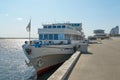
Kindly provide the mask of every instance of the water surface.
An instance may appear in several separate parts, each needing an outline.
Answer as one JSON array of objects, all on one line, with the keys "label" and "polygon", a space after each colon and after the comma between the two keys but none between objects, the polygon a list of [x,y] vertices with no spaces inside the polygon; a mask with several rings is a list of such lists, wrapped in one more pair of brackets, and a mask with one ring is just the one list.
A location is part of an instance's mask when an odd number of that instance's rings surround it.
[{"label": "water surface", "polygon": [[26,39],[0,39],[0,80],[29,80],[31,76],[33,76],[35,73],[35,71],[33,67],[28,67],[25,63],[25,61],[24,63],[25,59],[27,59],[23,52],[21,45],[23,44]]}]

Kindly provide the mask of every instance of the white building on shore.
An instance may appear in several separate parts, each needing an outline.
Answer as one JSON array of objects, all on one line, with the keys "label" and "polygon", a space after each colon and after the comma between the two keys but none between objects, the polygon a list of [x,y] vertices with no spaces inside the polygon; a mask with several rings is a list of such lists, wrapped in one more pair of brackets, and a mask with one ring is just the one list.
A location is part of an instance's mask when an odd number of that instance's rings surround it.
[{"label": "white building on shore", "polygon": [[111,37],[112,36],[116,36],[119,35],[119,26],[115,26],[117,27],[112,28],[110,32]]},{"label": "white building on shore", "polygon": [[94,35],[95,33],[94,37],[104,39],[106,37],[105,30],[99,29],[95,30],[94,31]]}]

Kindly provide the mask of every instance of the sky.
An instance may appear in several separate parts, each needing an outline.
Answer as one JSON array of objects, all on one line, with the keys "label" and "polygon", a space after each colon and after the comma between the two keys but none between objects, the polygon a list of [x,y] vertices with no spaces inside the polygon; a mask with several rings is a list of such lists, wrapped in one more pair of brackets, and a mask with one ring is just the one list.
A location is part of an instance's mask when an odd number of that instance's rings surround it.
[{"label": "sky", "polygon": [[31,36],[34,37],[38,37],[38,33],[37,32],[38,28],[42,28],[42,24],[51,23],[62,23],[69,22],[74,23],[74,22],[78,23],[82,23],[83,26],[82,26],[84,34],[87,36],[93,35],[93,30],[98,29],[104,29],[106,33],[109,33],[111,29],[112,28],[116,26],[120,26],[120,0],[0,0],[0,37],[26,37],[28,36],[28,32],[26,30],[26,26],[28,25],[30,18],[31,20]]}]

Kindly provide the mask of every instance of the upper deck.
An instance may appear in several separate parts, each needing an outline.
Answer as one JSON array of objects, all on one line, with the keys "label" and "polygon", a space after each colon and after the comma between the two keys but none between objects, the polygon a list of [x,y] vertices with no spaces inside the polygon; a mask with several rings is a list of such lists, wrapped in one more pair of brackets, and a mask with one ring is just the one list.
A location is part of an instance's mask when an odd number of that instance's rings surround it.
[{"label": "upper deck", "polygon": [[84,35],[82,31],[82,23],[58,23],[54,24],[44,24],[42,29],[39,28],[38,31],[39,36],[39,40],[68,40],[72,39],[73,40],[80,40]]},{"label": "upper deck", "polygon": [[66,28],[80,30],[78,31],[82,30],[82,23],[58,23],[54,24],[43,24],[43,28],[46,29],[53,29],[58,28],[56,29]]},{"label": "upper deck", "polygon": [[58,23],[54,24],[44,24],[42,29],[39,28],[38,30],[38,34],[46,34],[44,33],[49,34],[55,33],[56,34],[62,34],[60,33],[65,34],[75,34],[73,35],[77,34],[75,35],[81,35],[82,27],[82,23]]}]

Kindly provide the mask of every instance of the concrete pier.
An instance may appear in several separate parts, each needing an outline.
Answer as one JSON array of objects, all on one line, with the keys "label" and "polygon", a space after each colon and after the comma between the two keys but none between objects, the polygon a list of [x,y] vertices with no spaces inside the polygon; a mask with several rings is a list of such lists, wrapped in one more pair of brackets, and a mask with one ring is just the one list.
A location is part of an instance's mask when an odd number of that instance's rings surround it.
[{"label": "concrete pier", "polygon": [[91,44],[88,48],[89,53],[85,54],[81,54],[81,55],[72,71],[69,77],[69,80],[120,80],[120,38],[114,38],[107,40],[103,40],[101,44]]},{"label": "concrete pier", "polygon": [[52,74],[47,80],[67,80],[69,76],[69,75],[71,72],[71,71],[75,65],[77,61],[78,60],[80,55],[80,51],[76,51],[70,58],[70,59],[66,61],[63,65]]}]

